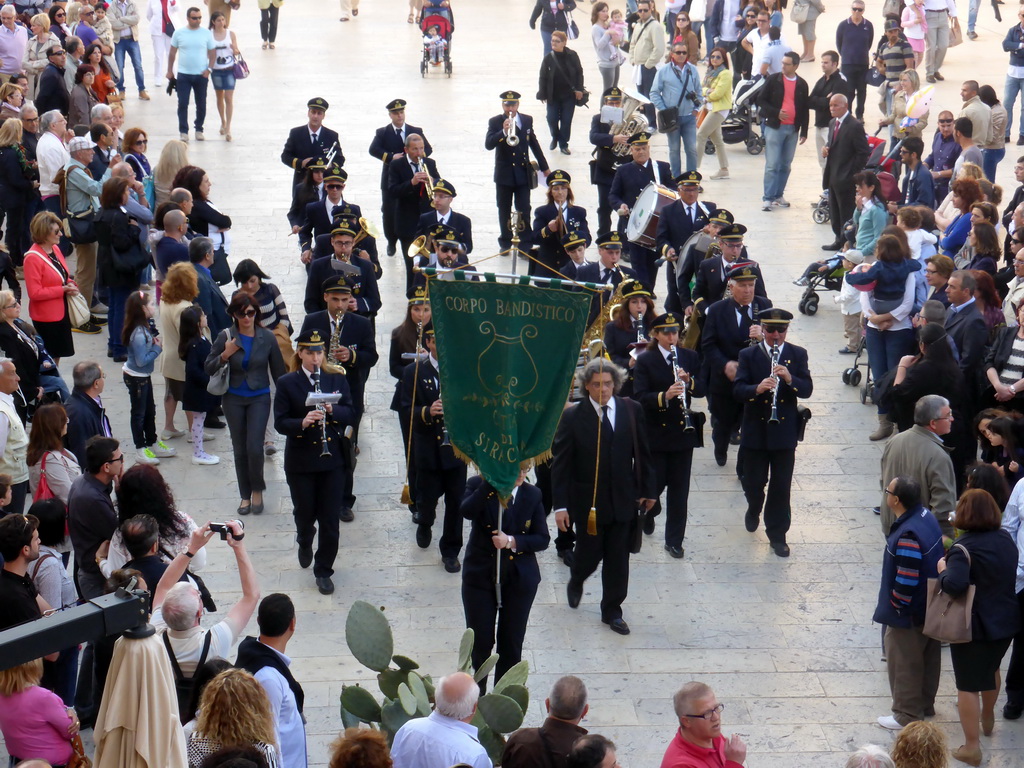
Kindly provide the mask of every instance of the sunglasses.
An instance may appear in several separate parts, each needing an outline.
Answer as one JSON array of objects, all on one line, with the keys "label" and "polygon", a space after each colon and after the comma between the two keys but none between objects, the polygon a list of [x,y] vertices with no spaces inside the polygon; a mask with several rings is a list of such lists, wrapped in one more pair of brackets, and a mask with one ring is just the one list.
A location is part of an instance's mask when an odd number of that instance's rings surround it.
[{"label": "sunglasses", "polygon": [[62,12],[55,14],[55,18],[64,18],[66,17],[66,13]]},{"label": "sunglasses", "polygon": [[762,327],[765,334],[779,334],[786,333],[788,329],[787,327],[780,327],[766,325]]},{"label": "sunglasses", "polygon": [[937,121],[940,124],[952,124],[954,121],[951,119],[941,119]]},{"label": "sunglasses", "polygon": [[325,188],[329,190],[333,189],[336,190],[343,189],[344,185],[340,184],[327,184],[329,185],[325,185]]},{"label": "sunglasses", "polygon": [[238,313],[237,316],[240,317],[253,318],[256,314],[256,310],[250,308],[242,312]]},{"label": "sunglasses", "polygon": [[136,145],[147,145],[148,143],[148,139],[140,139],[135,142]]},{"label": "sunglasses", "polygon": [[458,249],[454,247],[442,245],[438,247],[440,252],[449,253],[457,253]]}]

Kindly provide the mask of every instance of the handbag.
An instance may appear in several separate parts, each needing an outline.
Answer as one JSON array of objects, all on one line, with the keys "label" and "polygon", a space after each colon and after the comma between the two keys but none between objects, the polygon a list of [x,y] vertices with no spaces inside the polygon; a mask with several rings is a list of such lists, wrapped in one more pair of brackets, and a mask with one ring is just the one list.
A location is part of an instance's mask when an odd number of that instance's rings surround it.
[{"label": "handbag", "polygon": [[222,245],[214,250],[214,261],[210,268],[210,272],[211,276],[218,286],[228,285],[232,280],[231,270],[227,258],[227,254]]},{"label": "handbag", "polygon": [[954,20],[954,23],[950,25],[949,32],[948,49],[959,45],[963,43],[963,35],[959,23]]},{"label": "handbag", "polygon": [[[922,630],[923,634],[936,640],[953,644],[966,643],[972,641],[972,611],[976,588],[974,584],[970,584],[965,593],[958,597],[954,598],[942,592],[937,578],[929,578],[927,588],[927,598],[925,622]],[[967,549],[960,543],[952,545],[963,551],[968,560],[969,568],[972,560]]]},{"label": "handbag", "polygon": [[73,244],[87,244],[97,242],[97,237],[94,216],[94,212],[91,208],[83,212],[74,214],[69,211],[64,221],[65,234]]},{"label": "handbag", "polygon": [[241,55],[235,56],[235,62],[233,67],[234,77],[238,80],[246,79],[250,73],[249,67]]},{"label": "handbag", "polygon": [[[211,394],[217,396],[222,396],[227,393],[230,385],[230,364],[227,362],[210,375],[206,390]],[[225,336],[225,343],[230,337],[229,330],[222,331]]]},{"label": "handbag", "polygon": [[568,23],[566,33],[569,40],[576,40],[579,36],[579,28],[574,20],[570,11],[564,11]]},{"label": "handbag", "polygon": [[866,81],[868,85],[875,87],[882,85],[886,80],[885,74],[876,67],[872,67],[868,69],[866,76]]},{"label": "handbag", "polygon": [[71,743],[73,750],[73,755],[67,764],[67,768],[91,768],[92,762],[90,758],[86,755],[80,734],[76,734],[72,739]]},{"label": "handbag", "polygon": [[679,125],[679,112],[678,107],[673,106],[656,112],[658,132],[663,134],[668,133],[677,129]]},{"label": "handbag", "polygon": [[792,9],[790,18],[794,23],[799,24],[805,23],[808,19],[810,7],[809,2],[801,2],[797,0]]},{"label": "handbag", "polygon": [[91,313],[88,303],[83,295],[81,293],[74,295],[66,295],[67,311],[72,327],[77,328],[81,328],[91,321]]},{"label": "handbag", "polygon": [[47,455],[45,452],[43,455],[40,473],[40,479],[33,495],[33,502],[53,498],[54,494],[50,488],[47,480],[45,467]]}]

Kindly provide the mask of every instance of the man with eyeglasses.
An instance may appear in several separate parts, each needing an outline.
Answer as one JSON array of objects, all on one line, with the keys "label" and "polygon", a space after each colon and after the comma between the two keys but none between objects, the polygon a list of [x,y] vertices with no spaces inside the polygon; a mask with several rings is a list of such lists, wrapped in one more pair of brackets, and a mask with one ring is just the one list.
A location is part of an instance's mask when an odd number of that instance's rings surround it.
[{"label": "man with eyeglasses", "polygon": [[[721,228],[717,235],[717,254],[706,258],[699,266],[692,295],[694,300],[703,299],[706,307],[724,297],[727,281],[727,273],[738,263],[742,261],[757,266],[757,262],[743,258],[745,254],[744,237],[748,230],[743,224],[733,223]],[[759,272],[755,282],[755,295],[767,297],[766,288]]]},{"label": "man with eyeglasses", "polygon": [[859,121],[863,122],[866,99],[867,83],[867,75],[870,65],[870,54],[874,41],[873,25],[864,15],[865,5],[863,0],[855,0],[851,5],[851,15],[839,24],[836,33],[836,45],[842,65],[840,70],[850,84],[856,101],[856,109],[853,105],[854,100],[851,96],[851,107]]},{"label": "man with eyeglasses", "polygon": [[7,82],[22,71],[22,62],[28,42],[28,30],[23,26],[16,23],[17,17],[17,12],[13,4],[9,4],[0,8],[0,77],[0,81]]},{"label": "man with eyeglasses", "polygon": [[746,758],[747,747],[737,733],[727,739],[721,733],[721,719],[724,705],[720,704],[710,686],[699,681],[692,681],[683,685],[673,696],[673,706],[678,722],[678,730],[667,748],[660,768],[702,768],[713,765],[725,768],[737,768],[743,765]]},{"label": "man with eyeglasses", "polygon": [[921,158],[924,148],[923,140],[919,137],[911,136],[904,140],[900,152],[900,159],[904,165],[905,170],[901,183],[901,199],[899,203],[892,202],[888,203],[888,209],[891,214],[895,214],[900,207],[919,205],[934,209],[936,204],[934,184],[930,171],[922,162]]},{"label": "man with eyeglasses", "polygon": [[[682,170],[695,172],[697,165],[696,124],[697,114],[702,102],[702,91],[700,75],[696,67],[690,60],[686,43],[680,42],[672,45],[669,64],[658,71],[654,78],[649,95],[659,113],[673,108],[677,110],[675,127],[665,133],[668,144],[670,169],[673,177],[679,176]],[[686,158],[686,168],[680,169],[680,140],[682,142]]]},{"label": "man with eyeglasses", "polygon": [[348,175],[340,166],[334,165],[324,173],[325,199],[308,203],[305,209],[304,222],[299,233],[300,259],[308,267],[312,260],[316,237],[331,233],[334,228],[337,216],[348,215],[357,219],[362,215],[359,206],[347,203],[343,198],[343,194]]},{"label": "man with eyeglasses", "polygon": [[1003,105],[1007,114],[1007,122],[1005,130],[1005,141],[1009,143],[1013,117],[1013,111],[1018,95],[1022,95],[1021,114],[1018,126],[1017,146],[1024,146],[1024,6],[1018,12],[1019,23],[1010,28],[1002,44],[1003,50],[1009,53],[1009,64],[1005,80]]},{"label": "man with eyeglasses", "polygon": [[79,15],[79,23],[75,30],[75,34],[82,41],[83,48],[87,48],[94,43],[103,46],[94,28],[95,20],[95,10],[93,6],[86,4],[81,7]]},{"label": "man with eyeglasses", "polygon": [[954,117],[951,111],[943,110],[938,117],[938,129],[934,135],[930,155],[923,161],[930,170],[935,186],[935,200],[942,200],[946,198],[953,174],[953,170],[962,150],[954,134]]},{"label": "man with eyeglasses", "polygon": [[[653,16],[650,2],[639,0],[637,7],[639,20],[633,29],[629,53],[631,65],[641,67],[640,93],[645,96],[649,96],[657,71],[658,64],[662,62],[665,49],[665,29]],[[644,105],[644,112],[651,126],[656,126],[656,118],[654,104]]]},{"label": "man with eyeglasses", "polygon": [[799,55],[790,50],[783,56],[782,73],[769,75],[757,98],[765,123],[764,133],[765,143],[765,165],[762,204],[762,211],[769,211],[790,207],[790,203],[783,196],[788,182],[797,145],[802,144],[807,140],[809,118],[808,89],[806,81],[797,74]]},{"label": "man with eyeglasses", "polygon": [[354,240],[358,233],[358,224],[353,224],[352,219],[344,218],[334,227],[330,237],[332,252],[329,256],[314,258],[310,266],[305,293],[304,308],[307,313],[319,312],[327,308],[322,289],[325,280],[340,273],[345,274],[352,288],[355,313],[371,319],[375,317],[381,306],[380,294],[373,265],[365,251],[355,251]]},{"label": "man with eyeglasses", "polygon": [[59,45],[53,45],[46,51],[47,65],[41,72],[38,79],[35,107],[41,116],[52,110],[57,110],[63,115],[67,115],[69,108],[69,92],[66,86],[65,73],[66,51]]},{"label": "man with eyeglasses", "polygon": [[393,159],[389,164],[388,177],[389,194],[394,206],[394,230],[399,240],[406,274],[406,297],[411,297],[413,278],[410,259],[406,255],[416,237],[421,216],[432,212],[432,184],[441,177],[435,161],[426,155],[424,138],[418,134],[409,133],[406,138],[405,153]]},{"label": "man with eyeglasses", "polygon": [[166,76],[169,81],[174,79],[174,64],[178,61],[178,74],[176,85],[178,96],[178,116],[179,138],[184,142],[188,141],[188,112],[191,93],[195,93],[196,111],[194,126],[197,141],[205,141],[203,130],[206,113],[206,103],[209,80],[216,58],[216,44],[209,29],[201,27],[202,14],[199,8],[190,7],[186,14],[188,27],[176,29],[171,39]]}]

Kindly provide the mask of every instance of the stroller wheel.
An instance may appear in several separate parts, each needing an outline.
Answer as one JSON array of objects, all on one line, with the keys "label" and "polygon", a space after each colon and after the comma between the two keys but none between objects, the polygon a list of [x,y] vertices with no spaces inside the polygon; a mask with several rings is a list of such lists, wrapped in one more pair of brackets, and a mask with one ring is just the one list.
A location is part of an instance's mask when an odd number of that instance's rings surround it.
[{"label": "stroller wheel", "polygon": [[869,401],[873,401],[873,386],[869,383],[865,383],[860,390],[860,395],[861,403],[866,405]]},{"label": "stroller wheel", "polygon": [[754,155],[758,155],[763,151],[764,147],[760,137],[751,135],[746,141],[746,148],[749,154]]},{"label": "stroller wheel", "polygon": [[851,385],[851,378],[852,372],[856,369],[848,368],[843,371],[841,376],[842,380],[845,385]]},{"label": "stroller wheel", "polygon": [[819,297],[815,294],[807,299],[804,308],[804,313],[810,316],[815,315],[818,309],[819,303]]},{"label": "stroller wheel", "polygon": [[821,225],[828,223],[830,220],[830,214],[827,208],[815,207],[812,212],[812,218],[815,223]]},{"label": "stroller wheel", "polygon": [[425,77],[427,69],[427,65],[425,61],[421,61],[420,66],[421,77]]},{"label": "stroller wheel", "polygon": [[857,368],[852,368],[850,375],[850,384],[853,386],[859,386],[862,380],[862,376],[861,371]]},{"label": "stroller wheel", "polygon": [[807,309],[807,305],[808,301],[807,297],[802,297],[798,304],[798,309],[801,314],[808,314]]},{"label": "stroller wheel", "polygon": [[714,144],[709,140],[707,140],[704,147],[704,155],[715,155],[716,151]]}]

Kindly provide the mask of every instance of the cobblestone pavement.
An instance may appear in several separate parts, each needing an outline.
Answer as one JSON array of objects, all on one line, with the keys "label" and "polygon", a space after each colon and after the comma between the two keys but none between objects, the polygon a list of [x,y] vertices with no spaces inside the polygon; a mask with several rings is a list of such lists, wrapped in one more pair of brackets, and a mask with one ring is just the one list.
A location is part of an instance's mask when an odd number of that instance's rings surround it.
[{"label": "cobblestone pavement", "polygon": [[[742,526],[743,497],[732,466],[717,467],[708,448],[695,453],[685,560],[673,561],[661,547],[662,523],[633,562],[625,616],[634,631],[626,638],[610,632],[598,621],[599,582],[591,578],[578,611],[565,606],[566,570],[551,549],[540,556],[543,577],[525,643],[533,698],[526,724],[539,724],[548,687],[560,674],[575,673],[586,681],[593,701],[584,726],[613,738],[624,767],[656,766],[674,731],[671,696],[681,683],[694,678],[710,682],[725,705],[723,731],[744,734],[753,768],[822,768],[844,764],[848,752],[869,741],[888,746],[892,736],[874,723],[889,710],[888,685],[872,615],[883,539],[870,507],[878,503],[878,446],[866,441],[875,415],[839,377],[850,358],[838,356],[843,325],[827,293],[816,317],[796,316],[790,340],[809,348],[816,391],[808,403],[814,415],[797,455],[793,497],[792,557],[783,561],[772,555],[763,532],[748,535]],[[533,115],[544,147],[549,143],[543,108],[534,97],[541,41],[527,26],[530,0],[457,2],[452,79],[433,71],[419,77],[420,37],[398,1],[364,2],[359,17],[341,25],[334,3],[293,0],[282,6],[276,51],[260,51],[256,3],[244,3],[232,23],[253,75],[238,83],[232,143],[220,138],[212,93],[204,143],[190,143],[190,158],[210,172],[213,202],[234,219],[234,260],[254,257],[283,291],[298,328],[305,275],[285,221],[291,174],[278,159],[288,129],[304,121],[306,99],[319,95],[331,102],[325,125],[339,131],[350,177],[346,196],[379,225],[379,163],[366,153],[375,128],[387,123],[385,104],[397,96],[409,100],[408,121],[425,128],[441,173],[458,187],[455,208],[473,217],[477,259],[496,252],[497,227],[491,178],[494,159],[482,148],[486,119],[499,111],[498,93],[511,87],[524,94],[522,111]],[[295,674],[305,687],[311,765],[326,764],[327,746],[339,730],[338,698],[343,683],[375,681],[348,654],[343,635],[347,608],[357,598],[386,607],[395,630],[397,651],[414,657],[435,677],[453,669],[463,620],[458,577],[444,572],[436,549],[419,550],[400,495],[404,454],[395,416],[388,408],[394,387],[385,364],[379,364],[370,376],[356,485],[356,521],[343,527],[334,596],[319,596],[310,572],[298,568],[282,452],[267,460],[267,512],[246,520],[250,547],[264,594],[285,590],[299,608],[298,631],[289,649]],[[810,208],[821,188],[812,140],[800,148],[788,191],[791,209],[767,213],[759,211],[763,158],[729,147],[731,180],[705,182],[705,198],[728,208],[750,228],[749,251],[762,265],[773,302],[794,311],[801,290],[790,283],[832,233],[811,221]],[[221,431],[208,449],[223,457],[218,467],[194,467],[187,460],[189,444],[177,440],[180,457],[161,463],[182,508],[200,521],[223,519],[235,511],[237,500],[228,434]],[[1001,90],[1007,60],[998,45],[1014,15],[997,25],[986,6],[978,24],[980,39],[950,51],[935,104],[957,108],[961,79],[972,76]],[[153,164],[164,141],[177,137],[173,101],[152,87],[153,100],[145,104],[129,93],[127,125],[141,124],[149,131]],[[596,193],[588,183],[590,109],[577,111],[571,157],[547,156],[574,176],[576,195],[596,219]],[[77,359],[101,358],[109,375],[107,400],[116,436],[128,437],[128,400],[115,365],[103,357],[105,338],[76,336]],[[402,266],[384,256],[383,309],[377,321],[378,348],[386,355],[390,330],[404,314]],[[1024,764],[1022,726],[1001,721],[983,745],[991,767]],[[221,606],[231,605],[238,588],[227,549],[215,538],[205,575]],[[947,655],[936,716],[954,747],[962,742]],[[589,3],[574,14],[583,34],[576,43],[596,105],[601,85],[588,37]],[[818,21],[818,55],[827,50],[846,7],[839,3]],[[1008,198],[1013,192],[1013,145],[998,172]],[[799,68],[811,85],[820,75],[817,62]],[[872,0],[868,15],[880,31],[880,2]],[[787,19],[783,35],[793,43],[796,27]],[[498,258],[484,268],[508,269],[507,258]],[[655,157],[666,159],[664,142],[655,139]],[[869,104],[869,128],[879,112]],[[143,58],[151,70],[148,37]]]}]

